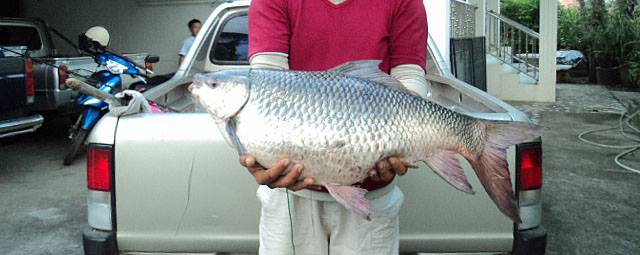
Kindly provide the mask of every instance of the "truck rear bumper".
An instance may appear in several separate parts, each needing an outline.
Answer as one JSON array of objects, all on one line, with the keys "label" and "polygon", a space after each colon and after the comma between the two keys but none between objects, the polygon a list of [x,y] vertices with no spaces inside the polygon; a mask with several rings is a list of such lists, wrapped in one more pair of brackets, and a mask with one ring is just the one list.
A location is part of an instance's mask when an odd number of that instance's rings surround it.
[{"label": "truck rear bumper", "polygon": [[516,255],[544,255],[546,250],[546,246],[547,234],[546,230],[541,226],[533,229],[518,231],[515,233],[513,254]]},{"label": "truck rear bumper", "polygon": [[[544,255],[546,250],[546,244],[547,234],[545,229],[540,226],[538,228],[516,232],[514,242],[514,246],[513,255]],[[119,252],[117,248],[115,233],[110,231],[108,232],[91,229],[86,229],[83,234],[83,239],[84,255],[115,255]]]},{"label": "truck rear bumper", "polygon": [[21,134],[35,132],[38,128],[42,126],[44,119],[41,115],[37,114],[35,115],[5,120],[0,121],[0,138],[4,138]]},{"label": "truck rear bumper", "polygon": [[83,247],[85,255],[113,255],[118,254],[116,242],[116,237],[114,232],[108,231],[110,232],[101,231],[93,229],[86,229],[83,234]]}]

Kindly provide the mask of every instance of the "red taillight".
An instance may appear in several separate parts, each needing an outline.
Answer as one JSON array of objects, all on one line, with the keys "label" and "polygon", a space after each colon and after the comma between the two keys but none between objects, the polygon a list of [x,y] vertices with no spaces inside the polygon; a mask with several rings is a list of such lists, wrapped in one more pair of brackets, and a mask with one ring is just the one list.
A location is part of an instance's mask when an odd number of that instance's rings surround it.
[{"label": "red taillight", "polygon": [[111,191],[111,176],[110,172],[112,163],[112,151],[110,148],[90,146],[87,152],[87,180],[88,188],[92,190]]},{"label": "red taillight", "polygon": [[145,68],[150,71],[153,71],[153,63],[149,62],[145,62]]},{"label": "red taillight", "polygon": [[526,144],[519,146],[518,152],[519,154],[519,166],[520,168],[519,185],[520,190],[529,190],[540,189],[542,185],[542,149],[539,143],[534,143],[530,144]]},{"label": "red taillight", "polygon": [[35,94],[35,88],[33,70],[33,62],[30,58],[26,57],[24,61],[25,65],[25,83],[26,93],[27,97],[33,97]]},{"label": "red taillight", "polygon": [[63,66],[58,67],[58,82],[60,87],[62,87],[65,83],[68,78],[68,67],[65,65],[61,65]]}]

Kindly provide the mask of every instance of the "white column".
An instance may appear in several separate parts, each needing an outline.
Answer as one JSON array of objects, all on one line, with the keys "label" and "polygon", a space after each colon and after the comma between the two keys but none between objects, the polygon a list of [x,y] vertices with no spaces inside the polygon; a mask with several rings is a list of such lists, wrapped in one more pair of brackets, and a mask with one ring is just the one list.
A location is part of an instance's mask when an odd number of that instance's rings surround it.
[{"label": "white column", "polygon": [[450,20],[451,22],[450,13],[450,0],[423,0],[426,9],[429,28],[429,33],[435,41],[436,46],[446,62],[449,68],[450,66]]},{"label": "white column", "polygon": [[556,76],[556,62],[558,14],[557,10],[558,6],[558,1],[540,1],[540,47],[539,71],[540,71],[538,87],[536,90],[536,101],[555,102]]},{"label": "white column", "polygon": [[483,36],[487,33],[485,32],[486,12],[486,1],[488,0],[470,0],[469,3],[474,5],[478,8],[476,8],[475,17],[475,36]]}]

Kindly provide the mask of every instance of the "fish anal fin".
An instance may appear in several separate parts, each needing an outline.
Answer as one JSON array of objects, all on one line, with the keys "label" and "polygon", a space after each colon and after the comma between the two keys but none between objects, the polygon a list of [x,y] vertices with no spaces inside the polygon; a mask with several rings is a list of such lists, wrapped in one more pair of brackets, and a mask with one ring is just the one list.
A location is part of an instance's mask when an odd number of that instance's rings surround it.
[{"label": "fish anal fin", "polygon": [[473,194],[475,193],[469,183],[457,157],[455,152],[444,150],[437,152],[426,159],[425,161],[430,168],[443,179],[453,186],[457,189],[466,193]]},{"label": "fish anal fin", "polygon": [[340,185],[328,184],[324,186],[329,192],[331,196],[335,198],[337,202],[344,206],[344,207],[362,217],[367,220],[371,221],[371,212],[369,200],[365,198],[365,195],[368,191],[364,189],[352,186]]},{"label": "fish anal fin", "polygon": [[328,70],[330,72],[338,73],[370,81],[390,87],[401,91],[406,93],[410,93],[398,80],[392,77],[388,74],[379,69],[379,64],[383,61],[379,60],[359,60],[348,62]]}]

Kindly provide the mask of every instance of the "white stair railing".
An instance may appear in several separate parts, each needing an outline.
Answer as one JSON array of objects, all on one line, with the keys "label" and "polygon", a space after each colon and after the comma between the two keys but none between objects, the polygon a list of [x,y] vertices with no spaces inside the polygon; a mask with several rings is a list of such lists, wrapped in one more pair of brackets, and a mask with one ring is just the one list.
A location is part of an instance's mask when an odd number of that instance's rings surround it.
[{"label": "white stair railing", "polygon": [[537,82],[539,79],[539,33],[517,22],[499,14],[493,11],[488,11],[486,24],[487,42],[487,49],[489,54],[493,56],[516,69],[520,72],[532,78]]}]

